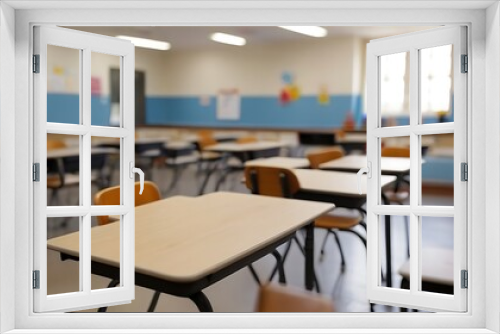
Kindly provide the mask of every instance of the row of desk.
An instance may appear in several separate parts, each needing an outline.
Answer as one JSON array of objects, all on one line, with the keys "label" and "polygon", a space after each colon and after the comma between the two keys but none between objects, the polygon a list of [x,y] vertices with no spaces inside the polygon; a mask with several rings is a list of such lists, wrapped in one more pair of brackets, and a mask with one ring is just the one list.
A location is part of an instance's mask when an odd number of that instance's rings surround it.
[{"label": "row of desk", "polygon": [[[246,166],[269,166],[293,169],[300,183],[300,189],[296,200],[274,198],[252,195],[219,192],[192,198],[177,196],[136,208],[136,285],[173,295],[191,298],[201,311],[213,311],[210,302],[203,293],[203,289],[270,253],[280,245],[291,239],[297,230],[306,227],[305,285],[308,290],[314,288],[314,245],[313,222],[315,218],[337,206],[364,211],[362,207],[366,201],[366,178],[361,186],[362,194],[357,191],[357,176],[352,172],[366,166],[366,156],[349,156],[321,165],[324,170],[310,170],[307,159],[299,158],[276,157],[255,159],[259,153],[281,149],[283,145],[277,142],[241,144],[221,143],[207,149],[225,155],[239,154]],[[118,280],[120,275],[118,246],[112,244],[110,236],[116,236],[119,223],[92,228],[93,247],[92,252],[92,273]],[[409,158],[382,158],[381,169],[385,175],[381,177],[381,188],[389,187],[401,175],[409,172]],[[63,259],[78,260],[77,234],[68,234],[48,241],[48,248],[60,252]],[[390,217],[386,215],[386,286],[392,286]],[[95,152],[101,152],[104,148],[94,148]]]}]

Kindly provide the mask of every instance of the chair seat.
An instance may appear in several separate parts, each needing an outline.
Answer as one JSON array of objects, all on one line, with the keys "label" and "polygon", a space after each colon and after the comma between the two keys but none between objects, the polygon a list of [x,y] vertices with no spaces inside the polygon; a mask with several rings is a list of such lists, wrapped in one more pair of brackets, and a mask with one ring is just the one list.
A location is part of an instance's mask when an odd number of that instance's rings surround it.
[{"label": "chair seat", "polygon": [[319,295],[293,287],[280,285],[271,283],[261,287],[260,290],[257,312],[334,312],[334,307],[331,301]]},{"label": "chair seat", "polygon": [[[453,249],[429,248],[422,248],[422,282],[453,286]],[[408,259],[398,271],[398,273],[406,279],[409,280],[410,276],[410,262]]]},{"label": "chair seat", "polygon": [[409,192],[407,191],[400,191],[396,192],[392,191],[385,191],[384,194],[390,202],[402,202],[406,201],[409,197]]},{"label": "chair seat", "polygon": [[361,217],[357,216],[346,216],[330,213],[318,217],[315,221],[315,227],[319,228],[332,229],[336,228],[339,229],[348,229],[353,227],[357,225],[361,222]]}]

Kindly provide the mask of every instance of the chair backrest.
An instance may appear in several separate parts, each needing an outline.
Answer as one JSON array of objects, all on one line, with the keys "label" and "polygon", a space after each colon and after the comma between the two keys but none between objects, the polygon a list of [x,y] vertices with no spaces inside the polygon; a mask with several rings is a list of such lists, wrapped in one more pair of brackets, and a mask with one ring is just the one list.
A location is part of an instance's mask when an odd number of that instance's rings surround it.
[{"label": "chair backrest", "polygon": [[65,142],[61,140],[49,139],[47,139],[47,150],[51,150],[56,149],[66,148],[67,146]]},{"label": "chair backrest", "polygon": [[248,136],[244,137],[241,137],[236,140],[236,142],[240,144],[251,143],[257,142],[259,140],[256,137],[252,136]]},{"label": "chair backrest", "polygon": [[247,188],[251,190],[253,194],[256,194],[268,196],[290,198],[294,196],[300,190],[300,185],[297,177],[291,170],[282,168],[250,166],[245,168],[245,180]]},{"label": "chair backrest", "polygon": [[216,139],[212,137],[203,137],[198,140],[198,143],[200,150],[204,150],[206,147],[210,146],[215,145],[218,143]]},{"label": "chair backrest", "polygon": [[199,139],[208,138],[212,138],[215,136],[213,135],[214,131],[213,130],[205,129],[201,129],[203,130],[199,130],[197,133]]},{"label": "chair backrest", "polygon": [[257,312],[334,312],[335,310],[333,303],[328,299],[322,296],[314,294],[309,291],[304,291],[292,286],[286,286],[270,283],[260,287],[257,305]]},{"label": "chair backrest", "polygon": [[307,156],[308,159],[310,164],[310,167],[314,169],[319,169],[319,165],[326,162],[337,159],[344,156],[344,152],[342,148],[333,148],[331,149],[323,150],[310,153]]},{"label": "chair backrest", "polygon": [[383,147],[381,151],[381,155],[384,157],[402,157],[409,158],[410,156],[410,149],[406,147]]},{"label": "chair backrest", "polygon": [[[135,183],[135,207],[140,206],[152,202],[156,201],[161,199],[161,194],[156,184],[150,181],[144,181],[144,189],[142,195],[139,194],[140,188],[140,183],[138,182]],[[101,190],[96,194],[94,199],[95,205],[120,205],[120,186],[116,186]],[[109,216],[98,216],[97,219],[99,225],[105,225],[109,223]]]}]

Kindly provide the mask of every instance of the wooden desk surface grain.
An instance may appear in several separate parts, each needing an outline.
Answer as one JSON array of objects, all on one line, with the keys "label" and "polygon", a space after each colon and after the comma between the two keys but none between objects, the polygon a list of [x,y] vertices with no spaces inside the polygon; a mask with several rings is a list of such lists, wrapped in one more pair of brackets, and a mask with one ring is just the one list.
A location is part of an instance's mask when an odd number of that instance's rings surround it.
[{"label": "wooden desk surface grain", "polygon": [[[221,269],[304,226],[316,217],[333,209],[333,205],[324,203],[276,198],[243,194],[218,192],[195,198],[180,198],[174,197],[138,207],[135,212],[136,221],[135,246],[136,271],[162,279],[178,282],[187,282],[194,281]],[[118,266],[119,260],[119,224],[112,223],[107,225],[92,228],[92,260]],[[78,233],[73,233],[48,240],[48,248],[78,256]]]}]

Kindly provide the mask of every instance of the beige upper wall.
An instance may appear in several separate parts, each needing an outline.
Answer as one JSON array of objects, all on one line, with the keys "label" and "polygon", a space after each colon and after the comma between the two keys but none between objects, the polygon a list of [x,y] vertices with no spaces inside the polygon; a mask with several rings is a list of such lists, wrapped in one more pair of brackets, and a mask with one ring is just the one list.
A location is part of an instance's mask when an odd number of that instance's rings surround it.
[{"label": "beige upper wall", "polygon": [[346,94],[359,93],[360,79],[360,62],[362,57],[358,53],[362,50],[361,39],[351,37],[332,37],[321,39],[312,39],[308,41],[282,43],[278,44],[238,47],[230,46],[210,50],[188,51],[173,51],[166,54],[165,63],[166,79],[164,83],[165,93],[169,95],[190,95],[213,94],[222,88],[238,88],[243,95],[276,95],[283,86],[281,76],[284,71],[290,71],[294,75],[296,84],[300,87],[302,94],[317,94],[321,85],[326,85],[330,93],[337,94]]},{"label": "beige upper wall", "polygon": [[[366,41],[353,37],[330,37],[321,39],[312,39],[305,41],[240,47],[226,46],[209,49],[178,51],[156,51],[136,48],[136,69],[146,73],[146,95],[196,96],[216,94],[221,88],[238,88],[243,95],[267,95],[276,96],[283,87],[281,76],[285,70],[293,73],[296,83],[300,88],[302,94],[317,94],[321,85],[326,85],[330,94],[350,94],[362,92],[364,52]],[[48,50],[49,92],[78,93],[78,51],[56,47]],[[109,69],[118,67],[118,60],[116,56],[93,54],[92,61],[92,76],[101,78],[102,95],[110,94]],[[58,78],[58,71],[64,73],[63,78]],[[61,90],[62,79],[65,85]]]}]

